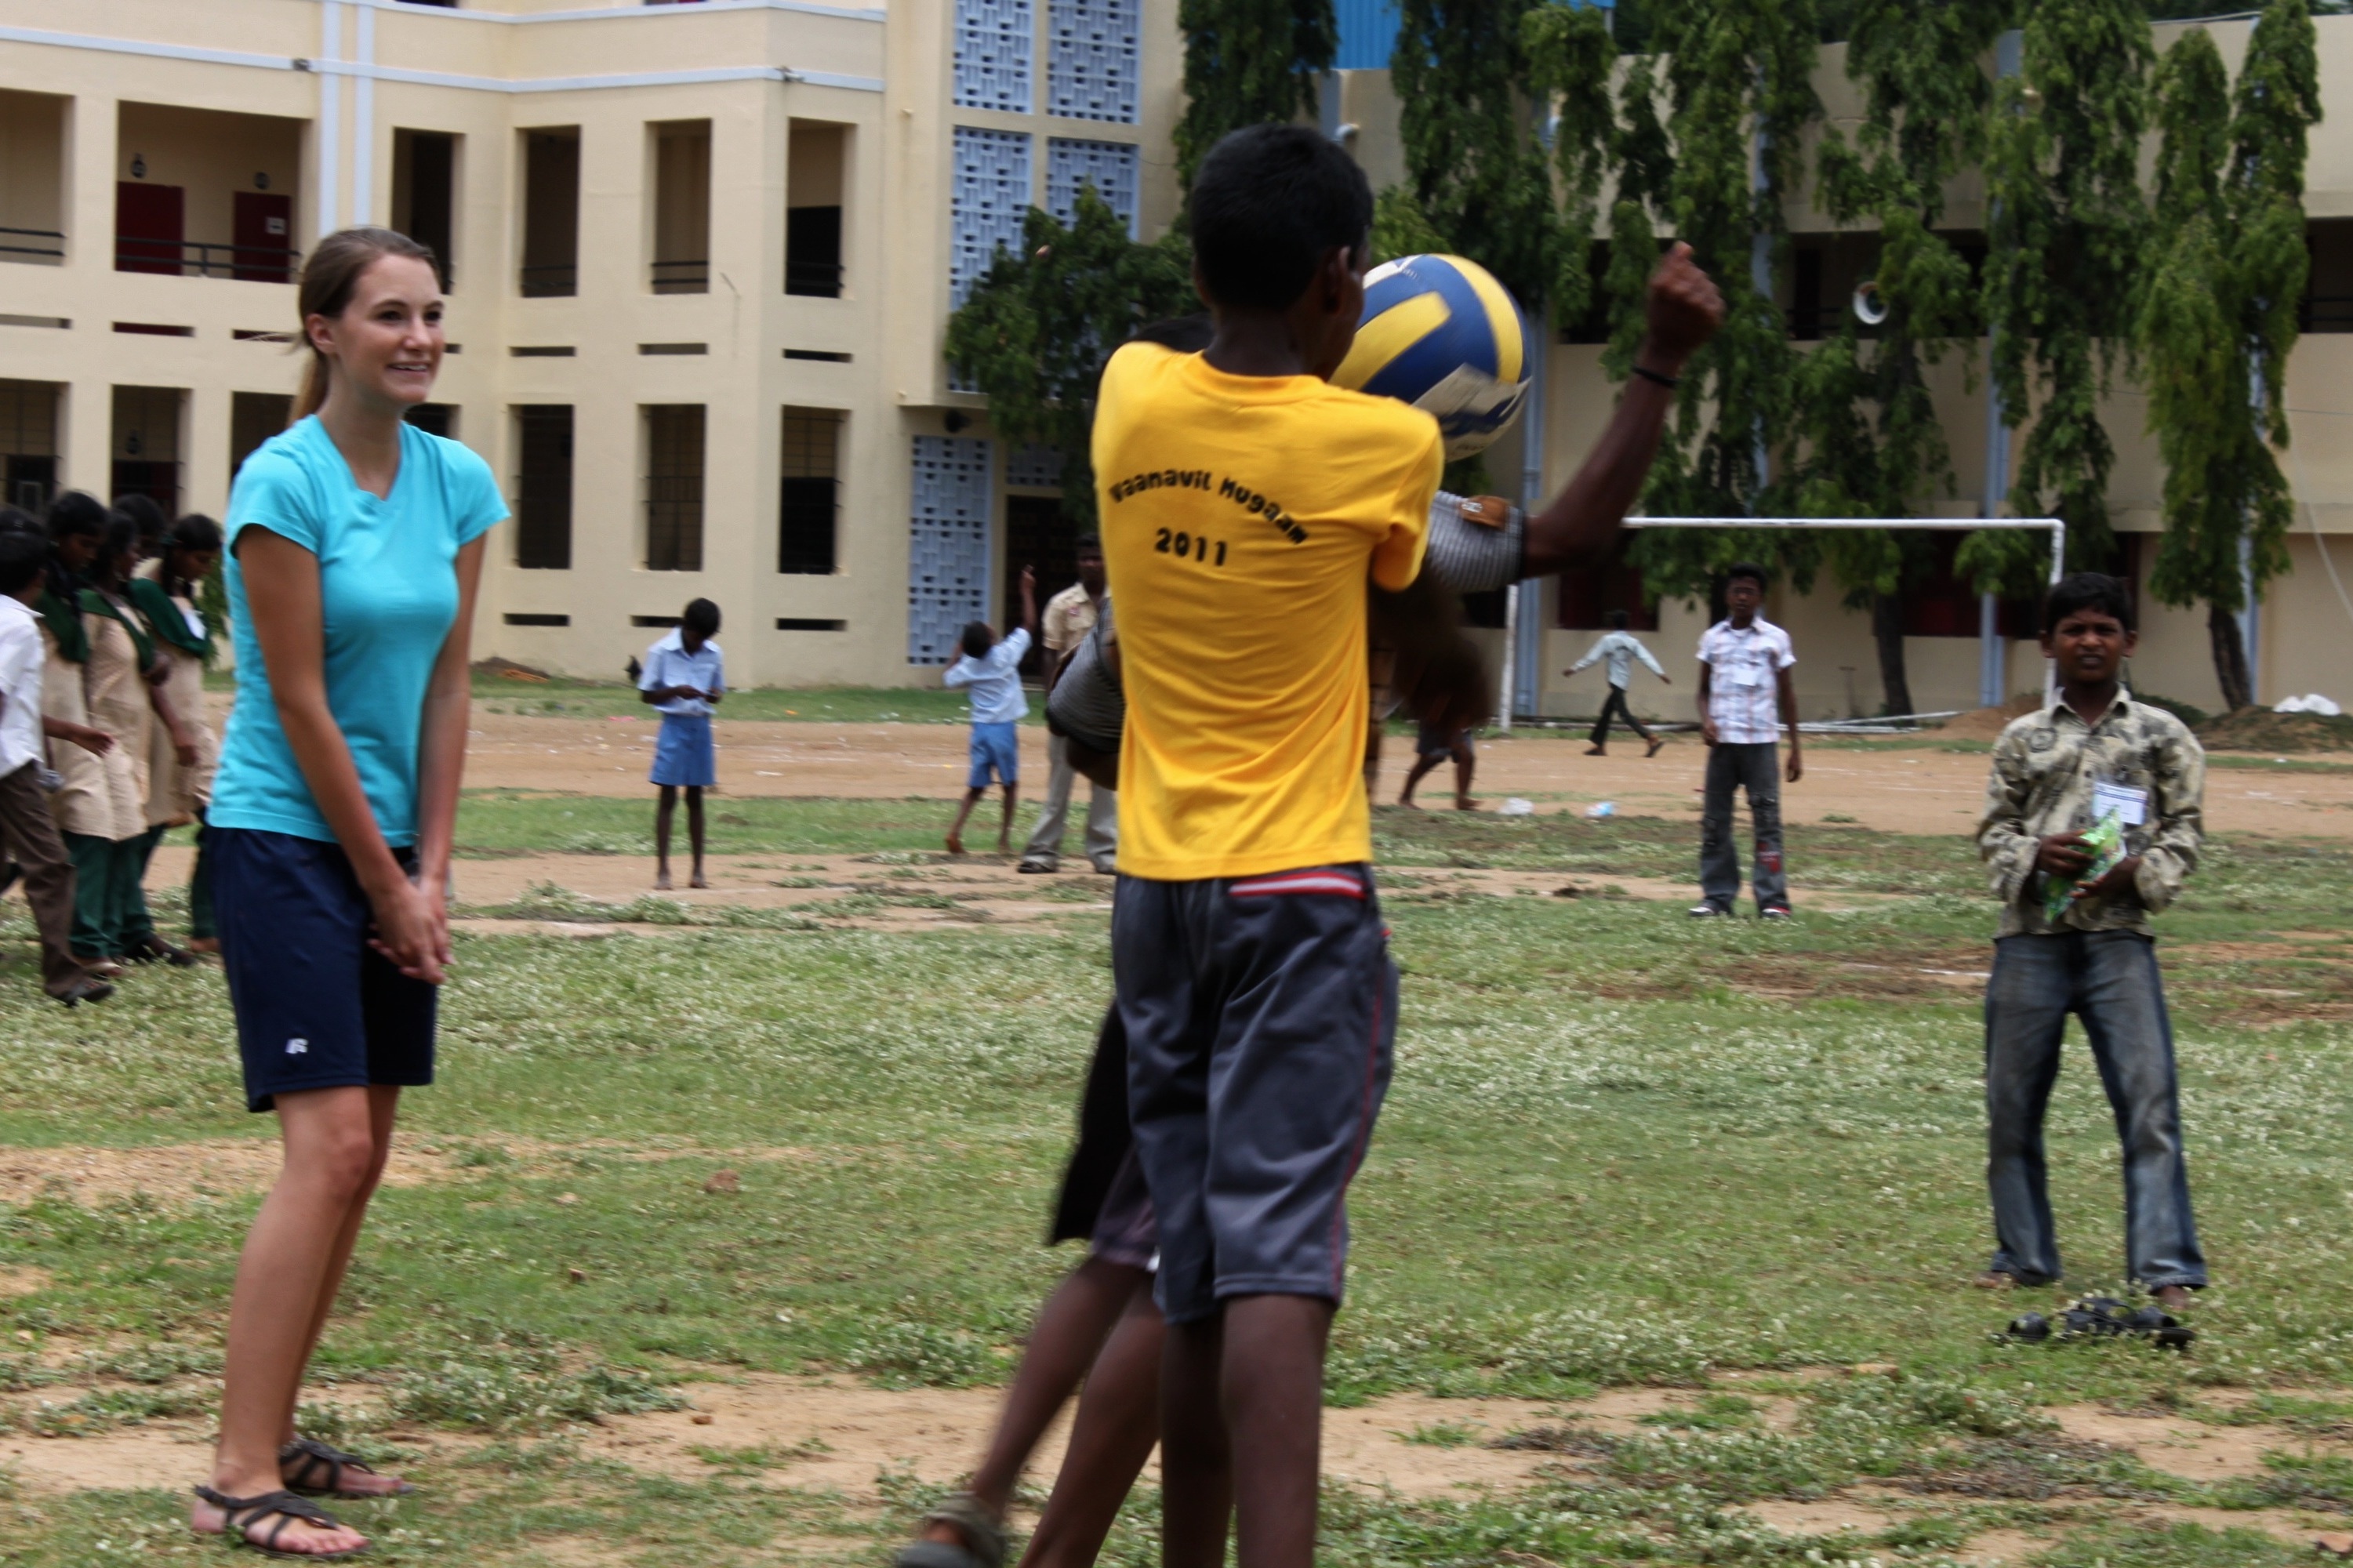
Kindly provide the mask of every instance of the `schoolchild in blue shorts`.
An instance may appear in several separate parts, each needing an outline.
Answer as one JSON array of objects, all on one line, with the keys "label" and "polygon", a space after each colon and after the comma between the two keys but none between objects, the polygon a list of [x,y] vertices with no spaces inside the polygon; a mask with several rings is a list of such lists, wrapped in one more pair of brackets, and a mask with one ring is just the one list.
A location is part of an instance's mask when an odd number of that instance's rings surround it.
[{"label": "schoolchild in blue shorts", "polygon": [[721,625],[721,611],[714,602],[700,597],[686,605],[678,626],[648,650],[639,683],[642,700],[663,715],[649,781],[659,787],[656,829],[658,867],[656,889],[668,891],[672,886],[669,859],[674,810],[680,789],[685,791],[692,865],[690,886],[698,889],[709,887],[704,872],[705,829],[703,791],[716,784],[712,712],[723,695],[723,655],[713,638]]},{"label": "schoolchild in blue shorts", "polygon": [[305,262],[297,300],[310,358],[295,424],[245,460],[227,508],[226,576],[239,682],[207,820],[216,918],[250,1110],[277,1113],[284,1163],[245,1244],[229,1310],[216,1459],[190,1523],[257,1550],[323,1561],[359,1554],[369,1543],[310,1499],[393,1495],[409,1487],[294,1429],[296,1402],[314,1342],[328,1321],[387,1154],[401,1089],[432,1081],[438,989],[452,959],[445,899],[469,717],[469,637],[488,531],[508,513],[489,465],[466,447],[404,422],[406,412],[428,397],[444,348],[441,293],[431,250],[392,231],[358,227],[322,239]]},{"label": "schoolchild in blue shorts", "polygon": [[1004,803],[997,852],[1008,855],[1018,792],[1018,724],[1028,715],[1019,667],[1030,647],[1038,626],[1034,568],[1024,567],[1019,583],[1024,623],[1000,640],[987,622],[967,623],[961,635],[961,656],[944,670],[944,685],[968,688],[972,723],[966,790],[946,837],[946,847],[952,856],[965,853],[961,832],[994,778],[1004,786]]}]

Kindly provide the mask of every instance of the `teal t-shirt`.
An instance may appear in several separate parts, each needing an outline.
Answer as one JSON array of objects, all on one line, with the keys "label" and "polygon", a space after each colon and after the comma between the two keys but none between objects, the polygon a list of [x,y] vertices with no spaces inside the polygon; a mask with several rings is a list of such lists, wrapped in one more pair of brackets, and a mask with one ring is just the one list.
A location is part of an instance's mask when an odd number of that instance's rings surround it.
[{"label": "teal t-shirt", "polygon": [[207,816],[212,826],[269,831],[332,842],[336,837],[321,814],[283,731],[248,606],[236,548],[244,530],[261,527],[314,552],[321,567],[326,700],[349,746],[374,816],[389,846],[403,847],[417,841],[417,765],[423,697],[459,607],[456,553],[509,514],[488,464],[469,447],[403,425],[400,468],[387,499],[362,490],[332,440],[313,416],[272,438],[249,456],[237,476],[228,508],[225,569],[238,684]]}]

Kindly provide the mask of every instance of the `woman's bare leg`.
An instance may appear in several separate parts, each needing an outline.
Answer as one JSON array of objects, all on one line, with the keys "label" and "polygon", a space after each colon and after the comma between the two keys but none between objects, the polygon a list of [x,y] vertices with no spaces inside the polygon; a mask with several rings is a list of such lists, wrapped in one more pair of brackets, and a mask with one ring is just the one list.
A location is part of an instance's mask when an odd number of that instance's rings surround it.
[{"label": "woman's bare leg", "polygon": [[[248,1498],[282,1488],[278,1452],[299,1392],[310,1347],[332,1300],[328,1287],[347,1255],[346,1228],[355,1233],[380,1164],[375,1129],[375,1090],[357,1086],[294,1092],[276,1097],[285,1158],[280,1175],[259,1211],[242,1253],[231,1302],[218,1445],[211,1486],[225,1495]],[[280,1550],[320,1552],[352,1549],[364,1539],[347,1528],[330,1531],[298,1522],[280,1538]],[[218,1510],[199,1503],[195,1520],[200,1528],[218,1527]]]}]

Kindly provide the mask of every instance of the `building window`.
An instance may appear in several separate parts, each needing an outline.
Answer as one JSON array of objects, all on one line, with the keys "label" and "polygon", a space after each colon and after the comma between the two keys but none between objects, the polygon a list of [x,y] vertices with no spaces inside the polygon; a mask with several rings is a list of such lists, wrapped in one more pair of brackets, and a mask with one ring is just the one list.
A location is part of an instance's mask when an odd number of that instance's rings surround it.
[{"label": "building window", "polygon": [[517,405],[515,412],[517,462],[515,479],[515,562],[522,569],[566,570],[571,566],[574,411],[570,405]]},{"label": "building window", "polygon": [[126,101],[117,105],[115,268],[123,271],[288,283],[296,277],[293,194],[300,186],[304,121],[287,118]]},{"label": "building window", "polygon": [[953,658],[963,626],[987,614],[991,500],[993,490],[993,443],[983,438],[921,436],[912,437],[908,631],[908,659],[911,664],[942,664]]},{"label": "building window", "polygon": [[955,0],[953,103],[959,106],[1027,114],[1032,110],[1031,80],[1035,27],[1031,0]]},{"label": "building window", "polygon": [[524,200],[520,291],[526,298],[573,297],[577,289],[578,201],[580,142],[578,127],[522,131]]},{"label": "building window", "polygon": [[650,286],[655,294],[707,294],[710,277],[710,192],[712,131],[709,120],[650,123],[653,206],[653,244]]},{"label": "building window", "polygon": [[229,472],[233,480],[248,457],[263,443],[288,427],[291,418],[292,397],[282,394],[236,392],[231,399]]},{"label": "building window", "polygon": [[959,127],[954,129],[954,182],[951,194],[951,306],[961,308],[973,285],[987,273],[999,249],[1018,247],[1024,216],[1030,204],[1030,138],[1026,134]]},{"label": "building window", "polygon": [[837,569],[837,542],[840,412],[830,410],[788,407],[784,410],[781,449],[778,572],[790,574],[832,574]]},{"label": "building window", "polygon": [[406,422],[432,436],[452,440],[459,439],[459,405],[428,402],[412,405],[404,416]]},{"label": "building window", "polygon": [[2310,259],[2306,297],[2302,303],[2300,330],[2306,332],[2353,332],[2353,219],[2333,218],[2311,221],[2306,228]]},{"label": "building window", "polygon": [[1124,221],[1131,239],[1137,237],[1139,214],[1138,195],[1139,147],[1133,143],[1054,138],[1048,141],[1047,210],[1065,225],[1074,224],[1081,190],[1092,183],[1099,198]]},{"label": "building window", "polygon": [[1139,115],[1140,6],[1137,0],[1049,0],[1049,100],[1047,112],[1056,116],[1134,124]]},{"label": "building window", "polygon": [[789,295],[838,299],[841,291],[843,269],[843,216],[849,127],[841,124],[797,120],[789,122],[785,291]]},{"label": "building window", "polygon": [[56,266],[63,263],[65,237],[62,231],[66,155],[65,112],[69,99],[51,95],[0,90],[0,166],[7,174],[0,184],[0,261]]},{"label": "building window", "polygon": [[132,493],[151,496],[170,518],[179,515],[181,423],[186,395],[182,389],[117,385],[112,390],[112,427],[111,493],[115,500]]},{"label": "building window", "polygon": [[44,514],[56,485],[58,410],[62,388],[57,384],[0,379],[0,503],[16,506],[37,516]]},{"label": "building window", "polygon": [[703,564],[703,509],[705,407],[700,405],[647,406],[645,410],[645,452],[646,566],[649,570],[700,572]]},{"label": "building window", "polygon": [[453,286],[454,226],[459,138],[454,134],[396,128],[394,137],[392,226],[432,249],[437,259],[441,288],[447,292]]}]

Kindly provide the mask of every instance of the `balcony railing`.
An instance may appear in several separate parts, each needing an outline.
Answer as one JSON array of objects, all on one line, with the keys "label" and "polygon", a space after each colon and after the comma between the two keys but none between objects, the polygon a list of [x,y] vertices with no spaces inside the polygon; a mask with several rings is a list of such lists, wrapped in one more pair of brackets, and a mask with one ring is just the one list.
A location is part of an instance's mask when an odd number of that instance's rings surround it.
[{"label": "balcony railing", "polygon": [[208,278],[216,277],[285,283],[294,281],[301,253],[287,247],[251,246],[118,236],[115,244],[115,270]]},{"label": "balcony railing", "polygon": [[519,268],[521,292],[524,298],[572,297],[577,293],[577,262],[525,264]]},{"label": "balcony railing", "polygon": [[655,260],[651,265],[651,289],[655,294],[700,294],[709,292],[710,264],[707,259]]},{"label": "balcony railing", "polygon": [[65,254],[63,244],[65,237],[63,232],[0,226],[0,255],[62,258]]},{"label": "balcony railing", "polygon": [[838,261],[818,261],[787,258],[786,269],[786,293],[789,295],[830,298],[839,298],[843,266]]}]

